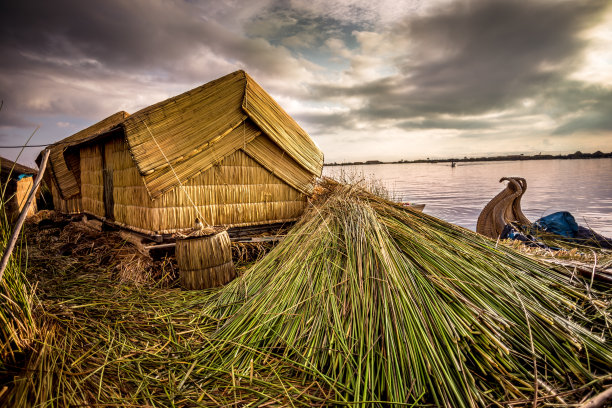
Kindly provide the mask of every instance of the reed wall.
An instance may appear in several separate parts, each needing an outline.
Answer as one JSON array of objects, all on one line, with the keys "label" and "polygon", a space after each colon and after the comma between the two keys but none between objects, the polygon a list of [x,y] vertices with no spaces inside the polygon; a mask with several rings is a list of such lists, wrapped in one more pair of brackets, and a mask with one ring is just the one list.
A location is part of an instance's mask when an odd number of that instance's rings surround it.
[{"label": "reed wall", "polygon": [[66,200],[63,199],[58,189],[57,185],[54,180],[51,184],[51,189],[53,200],[54,206],[57,211],[68,214],[73,214],[82,212],[81,198],[80,194],[74,196]]},{"label": "reed wall", "polygon": [[[51,151],[49,161],[49,167],[53,170],[56,186],[61,191],[61,195],[65,200],[80,193],[80,189],[81,181],[79,157],[74,155],[69,154],[65,156],[66,149],[72,145],[78,144],[84,140],[108,131],[120,123],[129,115],[125,112],[121,111],[104,119],[97,123],[66,138],[55,144],[50,146]],[[42,157],[42,152],[36,160],[39,165]]]},{"label": "reed wall", "polygon": [[105,215],[103,197],[102,166],[101,145],[96,144],[82,147],[80,150],[80,171],[81,187],[82,205],[83,211],[95,215],[102,217]]},{"label": "reed wall", "polygon": [[74,175],[68,168],[63,155],[63,145],[52,146],[50,155],[49,166],[51,167],[55,177],[56,184],[58,184],[63,198],[68,199],[78,194],[80,190]]},{"label": "reed wall", "polygon": [[299,217],[307,204],[306,196],[280,179],[247,155],[242,150],[238,150],[207,171],[184,183],[184,189],[177,188],[163,195],[153,202],[151,217],[156,220],[159,231],[164,232],[191,227],[198,216],[185,192],[198,204],[198,209],[205,222],[211,225],[246,225],[293,219]]},{"label": "reed wall", "polygon": [[[15,198],[19,214],[23,209],[27,200],[34,183],[34,177],[25,177],[16,182]],[[28,216],[33,215],[36,211],[36,200],[33,200],[31,205],[27,213]]]},{"label": "reed wall", "polygon": [[195,202],[204,222],[213,225],[246,225],[295,219],[302,213],[306,205],[306,196],[280,179],[241,150],[234,152],[206,171],[183,183],[183,189],[179,186],[152,200],[133,160],[127,142],[122,138],[114,138],[101,145],[89,147],[81,150],[81,174],[85,211],[98,216],[104,216],[102,168],[102,151],[104,151],[107,171],[112,171],[113,183],[114,221],[146,231],[166,233],[193,227],[197,214],[187,195]]},{"label": "reed wall", "polygon": [[143,180],[130,153],[128,145],[124,138],[113,138],[105,143],[104,148],[106,170],[112,172],[114,212],[113,212],[115,221],[144,230],[151,231],[155,231],[158,229],[155,221],[150,215],[151,199],[148,193]]},{"label": "reed wall", "polygon": [[[16,221],[24,207],[33,184],[33,177],[25,177],[20,180],[10,179],[0,186],[5,189],[3,198],[4,200],[4,206],[6,214],[10,222]],[[34,200],[28,211],[27,216],[33,215],[36,211],[36,201]]]}]

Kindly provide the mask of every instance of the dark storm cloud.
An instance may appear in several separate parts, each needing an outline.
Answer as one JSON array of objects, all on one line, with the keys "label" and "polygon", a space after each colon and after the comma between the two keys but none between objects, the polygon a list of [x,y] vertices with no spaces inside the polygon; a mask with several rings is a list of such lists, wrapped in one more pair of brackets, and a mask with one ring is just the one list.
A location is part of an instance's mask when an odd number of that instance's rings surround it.
[{"label": "dark storm cloud", "polygon": [[347,113],[342,112],[324,113],[326,112],[316,113],[298,113],[293,116],[299,124],[306,124],[310,132],[317,132],[321,131],[328,132],[334,132],[344,130],[355,129],[355,124],[354,117]]},{"label": "dark storm cloud", "polygon": [[[459,2],[422,17],[410,18],[388,33],[390,39],[410,44],[403,54],[394,61],[398,73],[385,79],[350,88],[333,85],[313,88],[314,93],[322,97],[339,99],[354,96],[363,96],[367,104],[353,112],[357,116],[372,119],[407,119],[431,115],[476,115],[519,107],[523,99],[529,98],[537,100],[574,71],[580,62],[587,43],[580,35],[587,28],[596,23],[608,3],[604,1],[578,2],[483,1]],[[588,86],[574,82],[574,90],[590,98]],[[556,107],[566,112],[575,111],[575,105],[560,103]],[[424,121],[433,128],[447,128],[448,124],[441,124],[436,121]],[[457,129],[462,129],[462,122],[457,122]]]},{"label": "dark storm cloud", "polygon": [[566,136],[582,132],[595,132],[612,130],[612,90],[601,86],[579,84],[575,81],[562,81],[555,87],[542,96],[540,109],[546,110],[551,117],[555,118],[560,125],[554,130],[553,135]]},{"label": "dark storm cloud", "polygon": [[[42,64],[59,65],[68,68],[82,57],[101,62],[113,68],[128,68],[136,66],[154,66],[160,63],[167,65],[174,58],[179,58],[186,48],[193,45],[193,39],[189,39],[189,33],[194,29],[192,20],[181,8],[154,2],[79,2],[58,0],[53,2],[4,2],[1,10],[2,24],[0,41],[4,52],[11,52],[13,57],[22,56],[11,60],[13,68],[19,68],[22,61],[29,59],[28,54],[36,56]],[[94,63],[88,68],[95,69],[100,67]]]},{"label": "dark storm cloud", "polygon": [[488,1],[469,5],[460,3],[441,14],[413,22],[406,27],[404,33],[412,38],[416,44],[415,54],[398,62],[404,74],[410,75],[410,82],[417,86],[416,92],[425,91],[425,98],[440,102],[440,107],[446,111],[479,112],[492,107],[502,107],[522,97],[530,95],[539,88],[550,84],[574,69],[585,44],[578,35],[584,29],[591,26],[594,18],[603,8],[604,2],[551,2],[543,3],[511,1]]},{"label": "dark storm cloud", "polygon": [[10,113],[5,112],[1,112],[0,117],[0,128],[10,127],[17,128],[34,128],[36,125],[32,122],[28,120],[24,119],[18,115]]},{"label": "dark storm cloud", "polygon": [[[0,91],[5,102],[20,107],[23,113],[71,113],[99,115],[101,100],[109,89],[103,85],[108,81],[119,94],[124,83],[137,89],[140,84],[144,89],[158,83],[183,83],[197,85],[242,66],[249,66],[252,72],[281,77],[301,68],[285,49],[274,47],[261,39],[249,39],[225,28],[223,23],[212,18],[217,2],[209,2],[210,15],[202,15],[203,1],[195,5],[181,1],[146,1],[142,0],[91,2],[59,0],[53,2],[41,1],[2,2],[0,8],[0,51],[4,57],[1,68]],[[97,90],[98,101],[87,102],[86,92],[79,80],[100,83],[103,89]],[[59,90],[55,96],[48,92],[53,86]],[[38,100],[37,95],[45,95],[45,101]]]},{"label": "dark storm cloud", "polygon": [[591,99],[582,101],[583,108],[577,113],[576,117],[571,117],[555,130],[553,134],[558,135],[571,135],[577,133],[586,131],[591,132],[607,131],[612,130],[612,92],[608,92],[606,95],[596,100]]},{"label": "dark storm cloud", "polygon": [[381,137],[380,146],[392,139],[399,147],[407,135],[444,134],[450,143],[457,136],[522,138],[532,121],[538,122],[538,136],[577,141],[586,132],[612,130],[610,85],[580,82],[576,70],[586,67],[591,71],[599,65],[583,65],[583,52],[606,48],[607,36],[596,48],[583,33],[605,15],[606,1],[536,0],[469,0],[421,2],[415,1],[319,0],[251,0],[247,2],[203,0],[106,0],[102,2],[70,0],[40,1],[0,1],[0,96],[5,106],[0,113],[0,133],[5,141],[28,135],[36,122],[43,125],[32,141],[39,144],[60,139],[119,110],[134,111],[238,69],[245,69],[317,139],[330,135],[343,155],[347,146],[340,142]]},{"label": "dark storm cloud", "polygon": [[[30,53],[40,58],[49,58],[48,62],[62,65],[61,60],[75,61],[87,68],[88,59],[92,70],[100,67],[101,63],[113,69],[149,68],[155,70],[174,67],[200,47],[204,46],[227,55],[248,59],[256,57],[261,50],[256,42],[247,42],[224,28],[220,23],[199,14],[200,8],[183,1],[153,1],[135,0],[129,1],[113,0],[101,2],[58,0],[52,2],[40,1],[3,2],[1,11],[2,35],[0,39],[4,51],[12,51],[14,56]],[[209,2],[212,9],[216,2]]]},{"label": "dark storm cloud", "polygon": [[394,95],[398,87],[402,85],[402,80],[398,77],[386,77],[388,78],[377,79],[377,80],[355,85],[347,86],[325,84],[321,85],[314,85],[311,87],[315,95],[323,98],[334,99],[342,99],[346,97],[352,97],[356,96],[363,97],[370,99],[378,97],[382,95]]}]

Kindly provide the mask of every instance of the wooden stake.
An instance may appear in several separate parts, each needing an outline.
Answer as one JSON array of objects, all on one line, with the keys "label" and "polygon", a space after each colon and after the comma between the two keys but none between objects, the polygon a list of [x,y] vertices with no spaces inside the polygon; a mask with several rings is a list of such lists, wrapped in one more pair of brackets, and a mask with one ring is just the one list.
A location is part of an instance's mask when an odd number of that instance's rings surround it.
[{"label": "wooden stake", "polygon": [[0,263],[0,283],[2,280],[3,274],[13,250],[26,217],[27,217],[28,210],[32,203],[45,171],[50,152],[47,148],[44,152],[42,161],[40,166],[40,170],[37,175],[25,205],[22,210],[13,230],[6,247]]}]

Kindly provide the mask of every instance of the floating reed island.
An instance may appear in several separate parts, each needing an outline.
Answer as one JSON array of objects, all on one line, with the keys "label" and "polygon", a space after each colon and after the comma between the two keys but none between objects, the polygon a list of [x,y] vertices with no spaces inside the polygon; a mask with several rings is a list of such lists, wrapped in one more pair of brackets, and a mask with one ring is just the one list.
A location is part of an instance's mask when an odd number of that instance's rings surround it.
[{"label": "floating reed island", "polygon": [[[11,406],[91,405],[210,406],[418,406],[469,407],[492,406],[557,406],[577,403],[599,391],[612,380],[609,370],[612,353],[610,342],[610,285],[590,282],[550,268],[478,234],[386,200],[356,187],[325,181],[302,218],[273,250],[222,288],[200,291],[183,291],[154,284],[129,284],[121,280],[123,259],[129,259],[130,245],[107,234],[88,232],[77,224],[56,222],[39,231],[31,224],[27,279],[37,283],[37,298],[30,297],[37,328],[28,340],[30,352],[0,400]],[[174,267],[163,261],[155,267],[166,276]]]}]

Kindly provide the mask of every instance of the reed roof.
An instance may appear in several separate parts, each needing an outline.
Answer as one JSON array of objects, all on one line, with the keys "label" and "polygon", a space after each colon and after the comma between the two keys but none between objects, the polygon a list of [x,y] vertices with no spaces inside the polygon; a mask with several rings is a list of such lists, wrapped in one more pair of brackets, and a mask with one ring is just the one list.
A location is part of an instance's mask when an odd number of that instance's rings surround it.
[{"label": "reed roof", "polygon": [[0,156],[0,164],[2,181],[11,176],[11,178],[15,178],[21,174],[37,174],[37,170],[20,164],[10,160]]},{"label": "reed roof", "polygon": [[[230,154],[241,148],[266,168],[274,172],[280,165],[279,177],[289,184],[308,194],[312,191],[311,176],[320,176],[323,165],[323,154],[305,131],[282,109],[278,103],[245,72],[239,70],[184,93],[145,108],[129,116],[107,118],[96,126],[112,118],[117,119],[110,126],[95,128],[91,127],[58,143],[62,147],[61,155],[66,148],[76,148],[85,143],[91,143],[110,135],[110,130],[122,129],[136,165],[152,198],[157,197],[189,179],[206,170]],[[52,149],[53,170],[56,174],[64,196],[78,192],[74,176],[60,169],[55,169],[56,161],[60,162],[59,155],[54,156]],[[276,146],[265,146],[259,138],[254,146],[246,146],[261,134],[267,136]],[[271,157],[266,157],[266,153],[282,158],[277,162]],[[291,171],[289,164],[297,165]]]},{"label": "reed roof", "polygon": [[[244,71],[237,71],[189,91],[146,108],[132,115],[122,123],[130,149],[140,172],[144,177],[151,196],[155,197],[179,184],[169,166],[181,168],[180,181],[185,181],[203,171],[222,158],[240,148],[245,148],[261,131],[280,148],[280,153],[287,155],[309,174],[320,176],[323,164],[323,154],[305,131]],[[210,157],[216,158],[212,163]]]}]

